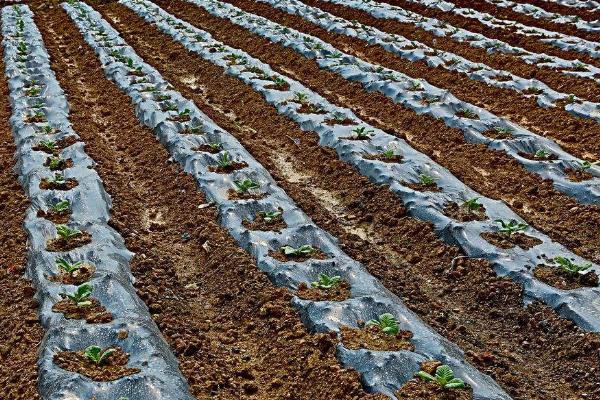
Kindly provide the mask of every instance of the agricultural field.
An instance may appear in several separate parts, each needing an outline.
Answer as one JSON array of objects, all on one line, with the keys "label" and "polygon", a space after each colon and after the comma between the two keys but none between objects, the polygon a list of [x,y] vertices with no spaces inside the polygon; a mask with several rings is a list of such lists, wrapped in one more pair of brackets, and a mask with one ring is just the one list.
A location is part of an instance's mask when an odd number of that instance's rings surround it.
[{"label": "agricultural field", "polygon": [[194,399],[379,400],[600,400],[600,2],[587,0],[6,0],[1,4],[0,89],[0,219],[0,400],[190,400]]}]

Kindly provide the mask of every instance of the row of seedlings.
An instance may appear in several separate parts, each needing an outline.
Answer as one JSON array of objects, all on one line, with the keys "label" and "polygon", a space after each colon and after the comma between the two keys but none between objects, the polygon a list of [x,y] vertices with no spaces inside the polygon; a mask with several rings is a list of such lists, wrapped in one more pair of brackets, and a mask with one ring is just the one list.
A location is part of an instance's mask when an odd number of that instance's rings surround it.
[{"label": "row of seedlings", "polygon": [[582,20],[581,17],[573,15],[566,15],[550,12],[540,7],[530,4],[519,3],[508,0],[483,0],[486,2],[502,8],[506,8],[518,13],[524,14],[533,18],[546,20],[553,23],[560,24],[568,24],[573,25],[579,29],[590,32],[600,32],[600,21],[590,21]]},{"label": "row of seedlings", "polygon": [[[438,234],[446,241],[459,244],[468,256],[485,258],[491,261],[500,275],[509,275],[524,286],[527,297],[541,300],[586,329],[596,331],[600,330],[600,307],[595,305],[600,294],[597,279],[598,267],[576,256],[546,236],[529,227],[503,203],[485,198],[462,183],[448,171],[423,154],[410,147],[406,142],[373,127],[358,118],[348,109],[337,107],[298,82],[275,72],[266,64],[213,39],[208,33],[174,17],[149,1],[141,0],[122,0],[125,5],[193,52],[224,69],[228,75],[235,76],[258,92],[281,113],[300,125],[302,129],[315,132],[320,138],[320,144],[335,149],[340,159],[349,163],[376,183],[389,185],[391,190],[399,195],[411,214],[418,218],[433,223]],[[549,269],[574,281],[586,281],[581,288],[554,287],[544,282],[542,275]],[[563,259],[575,267],[570,272],[560,266]],[[585,278],[580,274],[577,265],[588,273]]]},{"label": "row of seedlings", "polygon": [[467,75],[470,79],[484,82],[488,85],[513,90],[529,96],[535,97],[539,106],[545,108],[558,106],[579,117],[596,119],[600,123],[600,103],[578,99],[573,95],[555,91],[542,82],[536,79],[526,79],[502,70],[498,70],[481,63],[476,63],[450,52],[439,51],[417,41],[412,41],[401,35],[387,33],[373,27],[354,21],[350,21],[323,11],[318,8],[309,6],[298,0],[281,1],[265,0],[259,0],[271,4],[277,4],[281,7],[285,7],[286,12],[295,14],[328,31],[360,39],[365,41],[372,45],[378,45],[388,51],[409,61],[424,61],[432,68],[440,67],[448,70],[461,72]]},{"label": "row of seedlings", "polygon": [[556,56],[543,53],[535,53],[499,40],[488,38],[484,35],[454,26],[444,21],[419,14],[385,2],[380,2],[373,0],[320,0],[357,9],[368,13],[377,18],[397,20],[401,23],[412,24],[439,37],[447,37],[459,43],[465,43],[472,47],[485,49],[490,53],[498,52],[519,58],[526,63],[535,65],[541,68],[546,68],[556,70],[565,75],[588,79],[600,83],[600,68],[575,60],[567,60]]},{"label": "row of seedlings", "polygon": [[[462,352],[453,344],[441,337],[404,306],[401,300],[386,289],[357,262],[340,250],[335,239],[315,225],[275,182],[266,169],[255,160],[233,136],[216,125],[191,102],[170,86],[154,68],[144,62],[97,12],[83,2],[63,5],[101,61],[107,77],[132,98],[139,120],[154,131],[157,137],[183,169],[195,178],[200,188],[217,207],[221,222],[240,246],[257,259],[257,264],[275,284],[295,291],[294,303],[308,328],[315,331],[337,331],[341,340],[337,354],[342,364],[360,372],[367,390],[384,393],[392,398],[399,387],[408,381],[413,385],[427,385],[432,369],[446,376],[457,374],[452,385],[457,391],[471,393],[474,399],[509,399],[494,381],[465,362]],[[419,371],[422,378],[410,379]],[[358,321],[372,321],[363,325]]]},{"label": "row of seedlings", "polygon": [[[460,129],[468,142],[486,144],[490,149],[504,151],[515,159],[529,171],[537,174],[543,179],[550,179],[558,190],[585,204],[600,204],[600,169],[595,162],[584,161],[566,152],[554,141],[535,134],[518,125],[491,113],[484,109],[458,99],[447,91],[432,85],[422,79],[414,79],[402,73],[370,63],[341,51],[330,44],[315,37],[276,23],[257,15],[246,12],[232,5],[216,0],[186,0],[203,8],[216,17],[223,18],[271,41],[290,48],[306,58],[315,60],[320,68],[339,74],[345,79],[362,84],[367,91],[379,92],[407,108],[419,114],[424,114],[443,121],[448,127]],[[289,1],[271,0],[261,0],[289,13],[295,12]]]},{"label": "row of seedlings", "polygon": [[583,39],[578,37],[527,25],[510,20],[498,18],[488,13],[476,11],[475,9],[459,7],[449,1],[441,0],[407,0],[407,1],[420,4],[429,8],[434,8],[445,12],[449,12],[465,18],[476,20],[491,29],[499,30],[510,29],[511,34],[515,33],[520,35],[539,38],[540,42],[547,44],[562,50],[571,51],[587,55],[594,58],[600,58],[600,50],[599,43]]},{"label": "row of seedlings", "polygon": [[2,8],[2,28],[5,62],[13,113],[10,122],[17,148],[17,174],[31,202],[24,224],[29,237],[27,274],[35,286],[41,322],[46,331],[39,354],[39,393],[43,399],[95,399],[99,400],[134,399],[191,399],[187,385],[168,346],[161,337],[144,304],[136,295],[128,264],[133,255],[125,246],[122,237],[108,225],[111,201],[94,167],[94,163],[84,150],[84,145],[72,128],[68,119],[69,108],[66,98],[55,77],[40,33],[34,23],[33,14],[26,5],[15,5]]}]

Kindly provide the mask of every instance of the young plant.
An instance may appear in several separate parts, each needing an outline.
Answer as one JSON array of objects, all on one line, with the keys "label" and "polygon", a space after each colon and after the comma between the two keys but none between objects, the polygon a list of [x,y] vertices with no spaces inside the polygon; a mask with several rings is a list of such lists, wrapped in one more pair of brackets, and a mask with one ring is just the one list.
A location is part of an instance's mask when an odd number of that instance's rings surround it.
[{"label": "young plant", "polygon": [[513,131],[511,128],[507,127],[495,126],[493,129],[497,134],[505,136],[509,136],[511,135]]},{"label": "young plant", "polygon": [[235,180],[234,183],[236,187],[236,190],[241,193],[246,193],[250,190],[253,189],[257,189],[260,187],[259,183],[251,179],[245,179],[243,180]]},{"label": "young plant", "polygon": [[53,179],[52,178],[51,182],[58,186],[64,185],[66,182],[66,180],[63,174],[59,173],[55,173]]},{"label": "young plant", "polygon": [[223,144],[219,142],[210,142],[206,144],[214,151],[219,151],[223,149]]},{"label": "young plant", "polygon": [[600,164],[600,161],[591,162],[587,161],[583,161],[579,163],[579,170],[583,171],[581,172],[585,172],[588,170],[593,166],[598,165]]},{"label": "young plant", "polygon": [[324,273],[320,273],[316,281],[311,282],[311,286],[314,288],[323,289],[325,290],[333,288],[339,285],[341,281],[341,276],[331,276]]},{"label": "young plant", "polygon": [[80,230],[76,229],[72,229],[65,225],[60,224],[56,226],[57,233],[60,237],[61,238],[67,241],[77,236],[82,233]]},{"label": "young plant", "polygon": [[73,294],[66,294],[65,292],[66,297],[67,297],[77,305],[77,307],[86,307],[91,305],[92,303],[89,298],[90,298],[92,291],[92,286],[89,284],[84,284],[79,286]]},{"label": "young plant", "polygon": [[110,348],[103,350],[98,346],[90,346],[85,349],[84,353],[85,357],[97,365],[101,365],[103,361],[104,361],[112,354],[117,350]]},{"label": "young plant", "polygon": [[186,108],[182,111],[178,113],[178,117],[181,118],[186,118],[190,116],[190,110]]},{"label": "young plant", "polygon": [[418,371],[417,376],[425,381],[432,382],[436,383],[445,389],[453,389],[464,388],[465,384],[463,380],[454,377],[454,374],[451,368],[447,365],[442,365],[436,368],[435,377],[424,371]]},{"label": "young plant", "polygon": [[233,161],[231,157],[227,151],[226,151],[219,155],[219,156],[217,160],[217,163],[219,167],[224,168],[228,168],[232,166]]},{"label": "young plant", "polygon": [[371,136],[370,135],[374,133],[374,131],[361,126],[354,129],[352,131],[358,139],[367,139]]},{"label": "young plant", "polygon": [[410,85],[408,90],[413,91],[419,91],[423,90],[423,88],[420,82],[416,81],[411,81]]},{"label": "young plant", "polygon": [[40,127],[40,128],[43,134],[47,134],[48,135],[52,133],[54,129],[49,125],[47,124]]},{"label": "young plant", "polygon": [[262,217],[265,222],[269,223],[273,222],[277,220],[281,217],[282,213],[283,212],[277,211],[259,211],[258,214]]},{"label": "young plant", "polygon": [[524,231],[528,226],[527,224],[518,222],[515,220],[505,221],[500,219],[494,220],[500,225],[499,232],[506,235],[510,237],[515,233]]},{"label": "young plant", "polygon": [[47,150],[52,151],[54,151],[56,148],[56,142],[51,140],[43,140],[41,141],[40,142],[40,146]]},{"label": "young plant", "polygon": [[419,181],[422,185],[427,186],[434,185],[435,183],[435,178],[429,175],[425,174],[420,174],[419,177]]},{"label": "young plant", "polygon": [[60,201],[51,206],[50,207],[50,208],[53,212],[58,213],[68,210],[70,206],[70,204],[69,200],[65,200],[67,199]]},{"label": "young plant", "polygon": [[271,79],[276,87],[279,88],[285,87],[287,85],[287,81],[279,77],[272,77]]},{"label": "young plant", "polygon": [[462,108],[458,110],[457,114],[458,114],[463,118],[475,119],[479,117],[478,116],[477,113],[467,108]]},{"label": "young plant", "polygon": [[57,157],[51,157],[49,162],[48,165],[49,169],[52,170],[56,170],[60,168],[61,164],[63,161],[61,158]]},{"label": "young plant", "polygon": [[478,202],[479,199],[480,198],[477,197],[466,200],[463,204],[468,210],[474,212],[480,210],[483,206],[482,204]]},{"label": "young plant", "polygon": [[564,271],[572,274],[576,274],[580,272],[586,271],[592,267],[592,263],[584,264],[575,264],[570,260],[562,256],[558,256],[553,259]]},{"label": "young plant", "polygon": [[379,316],[378,319],[372,319],[367,322],[365,326],[376,326],[384,333],[390,335],[394,335],[398,334],[399,330],[399,326],[397,320],[392,314],[388,313],[384,313]]},{"label": "young plant", "polygon": [[300,103],[304,103],[308,101],[308,95],[304,93],[300,92],[296,92],[294,96],[294,101]]},{"label": "young plant", "polygon": [[539,150],[537,150],[534,154],[534,158],[539,159],[544,159],[548,158],[551,154],[551,153],[545,150],[541,149]]},{"label": "young plant", "polygon": [[299,247],[295,248],[291,246],[288,245],[281,247],[281,250],[285,256],[309,256],[315,252],[316,250],[313,246],[309,245],[303,245]]},{"label": "young plant", "polygon": [[83,263],[82,261],[79,261],[72,264],[65,260],[65,259],[60,258],[55,260],[55,262],[59,270],[61,270],[70,275],[74,272],[78,270],[82,267]]}]

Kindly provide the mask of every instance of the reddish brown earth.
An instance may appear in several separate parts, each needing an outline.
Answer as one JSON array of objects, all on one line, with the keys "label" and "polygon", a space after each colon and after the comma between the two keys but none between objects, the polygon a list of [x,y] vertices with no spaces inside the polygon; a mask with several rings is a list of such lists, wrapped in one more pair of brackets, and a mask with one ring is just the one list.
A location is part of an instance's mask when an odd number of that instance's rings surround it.
[{"label": "reddish brown earth", "polygon": [[[487,263],[479,260],[452,259],[460,254],[456,248],[441,244],[430,225],[407,217],[398,198],[384,188],[373,185],[339,160],[333,151],[319,147],[317,135],[302,131],[289,120],[281,116],[257,94],[233,77],[223,75],[222,70],[190,53],[119,4],[97,7],[144,59],[160,71],[167,80],[225,129],[234,134],[261,164],[268,168],[278,183],[317,224],[336,236],[347,253],[362,263],[391,290],[403,298],[409,306],[440,333],[465,349],[468,359],[484,372],[489,374],[517,399],[546,399],[554,397],[572,399],[600,394],[600,385],[592,379],[593,369],[597,367],[600,338],[597,334],[584,333],[546,307],[537,303],[523,309],[521,288],[506,278],[497,278]],[[157,2],[184,19],[224,36],[245,50],[284,53],[297,68],[322,79],[322,75],[306,61],[235,28],[221,20],[209,17],[188,3],[162,0]],[[340,81],[330,76],[332,83],[327,88],[339,86],[349,93]],[[418,128],[415,120],[408,128]],[[299,146],[291,139],[300,139]]]}]

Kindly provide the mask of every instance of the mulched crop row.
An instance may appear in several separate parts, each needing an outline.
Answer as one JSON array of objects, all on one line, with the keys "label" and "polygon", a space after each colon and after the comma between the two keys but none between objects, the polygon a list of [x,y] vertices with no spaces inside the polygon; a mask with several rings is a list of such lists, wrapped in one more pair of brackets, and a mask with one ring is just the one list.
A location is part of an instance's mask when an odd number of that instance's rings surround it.
[{"label": "mulched crop row", "polygon": [[587,21],[591,21],[595,20],[600,19],[600,11],[596,11],[586,8],[571,7],[559,4],[555,2],[539,0],[528,0],[528,3],[542,8],[547,11],[560,14],[567,15],[574,15],[578,16]]},{"label": "mulched crop row", "polygon": [[[565,150],[578,157],[593,160],[600,159],[600,144],[597,139],[600,124],[596,121],[575,116],[560,106],[546,109],[539,107],[535,98],[527,97],[512,90],[489,86],[483,82],[470,79],[466,74],[441,68],[430,68],[425,61],[411,62],[384,49],[380,46],[372,46],[361,40],[344,35],[328,32],[309,22],[302,22],[302,17],[290,16],[294,22],[293,27],[317,37],[329,43],[333,43],[344,51],[362,59],[406,74],[414,78],[422,78],[434,85],[448,90],[458,98],[484,108],[491,112],[517,123],[535,133],[552,138],[562,145]],[[357,19],[357,14],[336,7],[335,14],[348,20]],[[269,6],[263,3],[253,2],[255,11],[266,12]],[[318,7],[330,12],[326,7],[320,7],[326,3],[313,0],[304,0],[309,5]],[[377,22],[376,17],[358,19],[364,23],[370,25]],[[251,2],[245,0],[238,3],[247,7]],[[598,86],[589,81],[588,87]]]},{"label": "mulched crop row", "polygon": [[11,400],[39,399],[36,383],[37,379],[37,348],[43,337],[44,332],[37,316],[37,303],[32,297],[35,291],[30,282],[23,277],[25,271],[27,236],[23,227],[23,222],[29,202],[13,171],[15,147],[9,123],[11,112],[9,101],[7,83],[4,77],[3,47],[0,51],[0,69],[2,76],[0,80],[0,219],[2,226],[0,233],[0,317],[0,380],[2,395]]},{"label": "mulched crop row", "polygon": [[577,60],[597,66],[600,66],[600,60],[594,58],[574,51],[570,51],[562,50],[549,44],[545,44],[537,38],[512,32],[507,29],[491,29],[477,20],[457,15],[451,12],[446,12],[433,8],[429,8],[423,5],[406,0],[380,0],[382,1],[420,14],[426,16],[436,18],[462,28],[478,33],[482,34],[489,38],[501,40],[515,46],[519,46],[536,53],[544,53],[571,60]]},{"label": "mulched crop row", "polygon": [[249,255],[239,249],[217,222],[214,206],[199,207],[207,202],[200,193],[193,179],[169,161],[169,153],[156,141],[153,132],[140,126],[129,99],[107,80],[92,49],[87,46],[78,30],[62,9],[51,8],[36,11],[36,20],[52,59],[57,78],[68,96],[71,108],[71,122],[86,143],[86,151],[97,163],[96,168],[113,200],[111,225],[125,238],[127,247],[136,253],[131,263],[137,289],[175,354],[195,396],[199,398],[248,398],[263,399],[282,398],[351,399],[368,397],[361,388],[357,373],[342,369],[334,356],[335,337],[308,334],[290,304],[290,294],[273,286],[252,261]]},{"label": "mulched crop row", "polygon": [[[520,287],[506,279],[497,278],[486,263],[476,260],[459,262],[457,272],[448,271],[452,258],[459,254],[457,249],[440,243],[430,226],[406,216],[397,197],[382,188],[375,187],[346,165],[340,162],[332,151],[319,147],[316,135],[301,132],[291,121],[280,115],[263,101],[261,96],[239,81],[223,74],[222,70],[194,55],[122,6],[113,4],[96,7],[121,33],[126,41],[180,91],[190,98],[221,126],[234,134],[315,222],[340,239],[342,248],[365,265],[390,289],[399,295],[422,317],[442,334],[466,349],[469,359],[500,382],[517,398],[530,399],[545,398],[557,394],[566,398],[600,390],[594,383],[577,377],[586,375],[595,363],[593,350],[598,346],[598,335],[584,333],[539,303],[527,309],[522,308]],[[183,2],[158,1],[160,6],[219,37],[218,32],[227,31],[228,38],[249,36]],[[547,370],[560,372],[564,379],[544,379]],[[572,342],[579,339],[581,346],[573,349]]]}]

